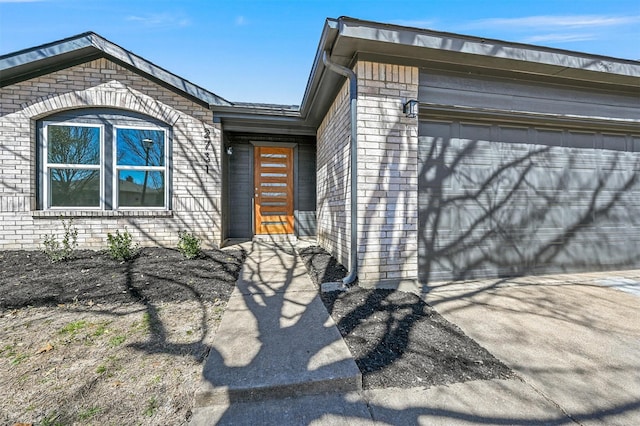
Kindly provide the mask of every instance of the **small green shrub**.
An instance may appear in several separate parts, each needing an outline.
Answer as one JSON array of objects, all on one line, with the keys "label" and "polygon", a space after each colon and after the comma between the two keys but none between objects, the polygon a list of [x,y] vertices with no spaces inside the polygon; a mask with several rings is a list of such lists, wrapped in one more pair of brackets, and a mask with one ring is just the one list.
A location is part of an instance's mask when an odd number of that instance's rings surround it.
[{"label": "small green shrub", "polygon": [[64,232],[62,239],[62,241],[58,241],[57,237],[52,234],[44,235],[43,247],[43,251],[52,263],[68,260],[72,258],[78,245],[77,240],[78,229],[72,225],[73,218],[66,221],[61,219]]},{"label": "small green shrub", "polygon": [[196,258],[200,255],[201,251],[201,242],[197,237],[192,234],[185,231],[179,231],[179,237],[178,248],[181,253],[185,258],[190,259]]},{"label": "small green shrub", "polygon": [[131,235],[125,227],[125,231],[122,233],[117,229],[115,234],[108,233],[107,236],[108,250],[111,257],[117,260],[127,260],[131,259],[137,255],[140,247],[137,244],[133,245],[133,240]]}]

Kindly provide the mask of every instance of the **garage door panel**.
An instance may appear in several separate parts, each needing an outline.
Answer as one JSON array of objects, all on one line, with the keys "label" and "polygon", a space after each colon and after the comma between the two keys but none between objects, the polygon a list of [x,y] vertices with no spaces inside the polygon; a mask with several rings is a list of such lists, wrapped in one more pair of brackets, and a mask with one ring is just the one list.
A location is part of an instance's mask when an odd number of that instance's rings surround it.
[{"label": "garage door panel", "polygon": [[639,172],[640,155],[631,151],[638,137],[629,135],[492,124],[429,122],[424,120],[420,123],[419,156],[421,176],[418,197],[421,228],[419,232],[420,280],[491,276],[510,273],[548,272],[616,264],[634,263],[635,256],[624,236],[634,239],[635,247],[640,246],[640,202],[640,187],[632,178]]}]

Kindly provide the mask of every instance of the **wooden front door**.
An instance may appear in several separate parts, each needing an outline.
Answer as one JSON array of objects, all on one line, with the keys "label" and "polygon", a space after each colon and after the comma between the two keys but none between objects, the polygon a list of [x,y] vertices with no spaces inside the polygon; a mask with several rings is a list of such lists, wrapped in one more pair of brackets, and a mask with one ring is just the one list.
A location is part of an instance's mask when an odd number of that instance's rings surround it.
[{"label": "wooden front door", "polygon": [[254,194],[255,204],[255,234],[293,234],[293,214],[294,210],[293,201],[293,148],[259,146],[254,146],[254,182],[255,190]]}]

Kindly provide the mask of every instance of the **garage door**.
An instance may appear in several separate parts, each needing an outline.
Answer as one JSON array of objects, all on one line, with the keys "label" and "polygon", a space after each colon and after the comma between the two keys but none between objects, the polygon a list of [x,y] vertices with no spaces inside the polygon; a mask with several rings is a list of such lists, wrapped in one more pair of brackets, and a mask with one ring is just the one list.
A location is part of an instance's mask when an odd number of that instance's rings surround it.
[{"label": "garage door", "polygon": [[640,160],[640,136],[628,133],[532,125],[500,124],[459,120],[421,120],[419,127],[419,249],[420,277],[422,282],[436,280],[627,267],[640,265],[640,193],[637,177]]}]

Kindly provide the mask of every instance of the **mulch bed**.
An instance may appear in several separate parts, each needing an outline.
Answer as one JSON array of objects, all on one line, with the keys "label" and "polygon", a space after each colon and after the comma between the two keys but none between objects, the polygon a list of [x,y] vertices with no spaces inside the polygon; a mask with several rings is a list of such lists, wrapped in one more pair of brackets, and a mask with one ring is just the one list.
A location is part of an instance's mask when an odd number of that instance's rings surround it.
[{"label": "mulch bed", "polygon": [[[363,376],[364,389],[395,387],[408,388],[457,383],[473,380],[504,379],[512,377],[514,373],[491,354],[466,335],[456,326],[445,319],[415,294],[389,290],[365,289],[353,286],[348,292],[330,292],[321,295],[322,300],[346,342]],[[318,247],[310,247],[299,252],[315,284],[342,279],[346,273],[346,269],[324,250]]]},{"label": "mulch bed", "polygon": [[245,253],[239,250],[205,250],[199,258],[187,260],[177,250],[165,248],[143,248],[135,258],[125,262],[112,259],[106,252],[83,250],[77,251],[73,259],[52,264],[44,253],[36,251],[0,251],[0,309],[14,309],[29,306],[52,306],[71,303],[83,303],[162,302],[197,300],[227,300],[233,290]]}]

